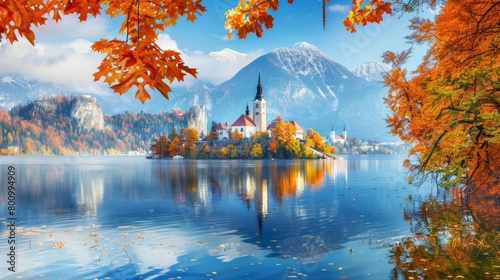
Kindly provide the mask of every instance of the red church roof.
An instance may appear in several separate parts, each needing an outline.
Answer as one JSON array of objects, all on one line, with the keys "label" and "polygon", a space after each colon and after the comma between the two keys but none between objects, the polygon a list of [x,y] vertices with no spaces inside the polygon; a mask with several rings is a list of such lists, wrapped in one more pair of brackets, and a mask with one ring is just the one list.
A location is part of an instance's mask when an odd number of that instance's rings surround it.
[{"label": "red church roof", "polygon": [[237,126],[244,126],[249,127],[247,126],[254,127],[256,126],[251,117],[245,114],[243,114],[231,125],[232,127]]},{"label": "red church roof", "polygon": [[293,121],[289,121],[289,123],[290,123],[294,126],[297,131],[304,131],[304,130],[297,122]]},{"label": "red church roof", "polygon": [[220,121],[216,126],[215,129],[218,130],[224,130],[228,128],[229,124],[227,122],[224,124],[223,125]]}]

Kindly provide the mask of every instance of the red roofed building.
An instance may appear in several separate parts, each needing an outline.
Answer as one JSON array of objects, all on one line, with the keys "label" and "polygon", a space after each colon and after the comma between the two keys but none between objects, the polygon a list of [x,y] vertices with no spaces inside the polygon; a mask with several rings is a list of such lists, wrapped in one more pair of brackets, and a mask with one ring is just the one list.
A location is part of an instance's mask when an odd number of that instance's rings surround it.
[{"label": "red roofed building", "polygon": [[228,139],[229,137],[229,132],[231,127],[230,126],[228,122],[224,123],[224,124],[220,122],[216,125],[215,129],[218,134],[218,138],[221,139]]},{"label": "red roofed building", "polygon": [[173,107],[172,112],[176,118],[180,119],[182,118],[186,115],[186,111],[182,110],[178,108],[174,108]]},{"label": "red roofed building", "polygon": [[232,132],[237,131],[242,134],[244,138],[248,138],[252,135],[256,133],[257,129],[256,125],[255,124],[250,116],[246,114],[242,114],[231,126],[231,130]]}]

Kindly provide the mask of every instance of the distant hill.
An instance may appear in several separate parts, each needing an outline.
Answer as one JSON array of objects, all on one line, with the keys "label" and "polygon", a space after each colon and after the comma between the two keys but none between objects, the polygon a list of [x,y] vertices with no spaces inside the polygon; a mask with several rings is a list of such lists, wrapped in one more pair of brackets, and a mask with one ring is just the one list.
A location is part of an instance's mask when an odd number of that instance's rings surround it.
[{"label": "distant hill", "polygon": [[56,96],[30,101],[25,105],[19,105],[14,107],[8,112],[0,110],[0,150],[17,150],[17,153],[28,154],[55,154],[122,153],[130,151],[148,151],[152,142],[161,135],[167,135],[174,126],[179,132],[181,127],[187,127],[190,120],[195,116],[191,113],[200,114],[194,110],[154,114],[142,112],[138,113],[128,112],[112,115],[104,115],[96,99],[88,96]]}]

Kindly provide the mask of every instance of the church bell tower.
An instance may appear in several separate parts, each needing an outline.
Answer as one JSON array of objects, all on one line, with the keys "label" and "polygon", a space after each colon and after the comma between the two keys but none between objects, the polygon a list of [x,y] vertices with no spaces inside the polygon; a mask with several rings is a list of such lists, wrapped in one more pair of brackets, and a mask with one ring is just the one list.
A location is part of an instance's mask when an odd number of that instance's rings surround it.
[{"label": "church bell tower", "polygon": [[260,76],[260,71],[259,74],[258,79],[257,92],[255,98],[253,102],[253,120],[257,128],[256,131],[259,132],[265,132],[267,128],[266,123],[266,102],[264,99],[263,93],[262,92],[262,88]]}]

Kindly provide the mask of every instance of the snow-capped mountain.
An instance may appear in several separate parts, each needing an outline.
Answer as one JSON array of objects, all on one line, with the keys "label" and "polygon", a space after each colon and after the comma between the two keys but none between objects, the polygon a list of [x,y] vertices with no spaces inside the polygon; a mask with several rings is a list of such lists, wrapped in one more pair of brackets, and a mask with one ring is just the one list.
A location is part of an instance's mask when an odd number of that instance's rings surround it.
[{"label": "snow-capped mountain", "polygon": [[0,75],[0,109],[7,111],[16,105],[23,104],[30,100],[39,99],[43,97],[55,96],[63,93],[64,89],[51,83],[35,81],[19,75]]},{"label": "snow-capped mountain", "polygon": [[215,52],[209,52],[208,56],[214,59],[227,62],[236,62],[247,57],[248,55],[243,53],[237,52],[228,48],[224,48],[223,50]]},{"label": "snow-capped mountain", "polygon": [[277,116],[281,116],[284,120],[295,120],[305,129],[312,128],[327,136],[332,127],[339,132],[345,124],[351,135],[363,138],[376,139],[389,139],[384,118],[387,112],[382,100],[385,92],[379,83],[370,82],[357,76],[348,69],[334,61],[322,52],[318,48],[307,43],[298,43],[289,48],[279,48],[258,58],[239,71],[233,78],[215,87],[196,87],[189,90],[184,94],[179,94],[171,100],[173,106],[184,108],[194,103],[207,106],[209,113],[209,121],[232,122],[245,111],[247,104],[251,105],[255,97],[258,77],[260,72],[264,95],[267,105],[267,118],[268,123]]},{"label": "snow-capped mountain", "polygon": [[369,60],[371,61],[366,62],[351,69],[350,70],[356,75],[368,81],[383,81],[383,75],[387,72],[391,70],[391,67],[389,65],[373,60]]}]

